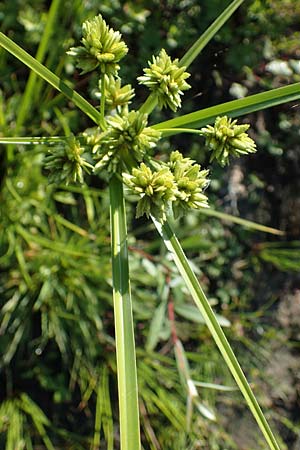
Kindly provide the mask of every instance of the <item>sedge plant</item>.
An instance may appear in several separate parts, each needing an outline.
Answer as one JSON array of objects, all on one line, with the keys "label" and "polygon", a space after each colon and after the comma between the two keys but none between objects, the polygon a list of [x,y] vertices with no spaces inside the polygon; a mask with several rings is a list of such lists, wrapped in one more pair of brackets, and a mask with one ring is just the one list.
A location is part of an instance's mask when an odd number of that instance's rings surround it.
[{"label": "sedge plant", "polygon": [[[137,200],[136,217],[145,216],[152,220],[181,275],[224,359],[248,405],[270,449],[279,450],[279,445],[252,391],[210,304],[178,241],[173,225],[177,219],[191,209],[202,211],[213,215],[206,190],[209,184],[209,171],[175,149],[168,156],[159,151],[161,140],[167,136],[182,133],[197,133],[210,155],[210,161],[215,160],[223,167],[233,158],[256,152],[256,145],[248,133],[249,125],[238,123],[236,117],[299,98],[299,83],[287,86],[201,110],[150,126],[149,116],[155,107],[168,108],[175,112],[180,108],[184,92],[190,88],[191,80],[187,68],[244,0],[234,0],[187,52],[181,60],[171,58],[164,49],[150,59],[148,65],[136,81],[150,90],[148,98],[137,111],[129,107],[135,94],[131,85],[124,84],[119,75],[120,66],[127,54],[128,48],[120,33],[109,27],[101,15],[83,23],[81,44],[69,49],[68,53],[75,61],[82,74],[93,72],[98,78],[100,98],[99,109],[94,107],[36,59],[32,57],[4,34],[0,33],[0,45],[25,64],[35,73],[67,97],[94,122],[95,126],[76,136],[40,138],[36,137],[0,137],[1,144],[44,144],[49,147],[44,160],[44,166],[49,175],[49,183],[61,184],[85,183],[85,175],[93,173],[108,183],[110,198],[111,248],[116,350],[118,382],[121,450],[137,450],[141,449],[135,345],[128,259],[128,243],[124,192],[134,194]],[[267,228],[247,222],[243,224],[265,230]]]}]

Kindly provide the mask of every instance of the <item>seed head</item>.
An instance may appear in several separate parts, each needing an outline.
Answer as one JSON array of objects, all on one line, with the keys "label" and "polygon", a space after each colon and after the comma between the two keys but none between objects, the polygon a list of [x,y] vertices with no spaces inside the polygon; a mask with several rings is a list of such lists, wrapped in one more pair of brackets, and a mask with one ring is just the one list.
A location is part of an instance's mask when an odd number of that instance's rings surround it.
[{"label": "seed head", "polygon": [[116,75],[120,67],[117,63],[127,54],[128,49],[124,41],[121,40],[122,36],[118,31],[115,31],[107,25],[105,21],[100,14],[92,19],[84,22],[82,26],[82,32],[83,36],[82,41],[83,46],[76,47],[72,47],[67,53],[77,59],[77,66],[82,70],[82,74],[89,72],[99,67],[101,74]]},{"label": "seed head", "polygon": [[93,166],[86,161],[82,156],[85,150],[81,147],[79,142],[74,137],[70,137],[63,145],[54,147],[49,149],[48,154],[45,158],[44,168],[50,172],[49,177],[50,183],[64,183],[68,184],[71,182],[78,182],[83,183],[83,171],[89,172],[89,169],[93,169]]},{"label": "seed head", "polygon": [[[124,165],[128,167],[132,167],[141,162],[149,150],[155,146],[160,137],[160,133],[152,128],[147,126],[147,115],[134,110],[129,112],[125,112],[121,115],[118,114],[107,117],[107,124],[108,126],[106,130],[97,134],[96,139],[94,136],[93,151],[95,160],[98,161],[95,166],[96,172],[106,167],[111,171],[124,169]],[[88,141],[91,142],[91,137]]]},{"label": "seed head", "polygon": [[150,68],[143,69],[145,74],[142,76],[138,77],[139,83],[147,86],[156,94],[159,108],[168,107],[175,111],[181,106],[181,95],[183,95],[183,91],[189,89],[190,85],[185,80],[191,75],[185,71],[186,67],[180,67],[178,59],[172,61],[163,48],[157,57],[153,56],[152,61],[148,62]]},{"label": "seed head", "polygon": [[197,164],[191,158],[184,158],[182,154],[178,151],[173,151],[170,156],[170,160],[168,166],[174,177],[176,185],[175,199],[172,204],[174,216],[176,218],[189,209],[197,209],[205,207],[208,207],[208,201],[207,196],[203,194],[203,190],[207,187],[208,183],[207,174],[208,176],[208,170],[199,170],[202,168]]},{"label": "seed head", "polygon": [[174,180],[174,177],[167,167],[163,167],[156,171],[152,171],[146,164],[142,163],[139,167],[132,170],[132,174],[124,173],[123,178],[124,183],[131,189],[133,193],[137,194],[141,197],[137,205],[136,216],[137,218],[145,214],[148,217],[152,215],[159,219],[164,220],[166,219],[166,214],[171,202],[175,199],[174,194],[176,187]]},{"label": "seed head", "polygon": [[212,152],[210,159],[210,161],[215,159],[223,166],[229,163],[229,158],[231,155],[237,157],[250,153],[254,153],[256,150],[256,145],[253,139],[250,138],[246,132],[250,126],[249,124],[237,125],[237,120],[233,120],[226,116],[216,118],[214,126],[208,125],[200,130],[203,136],[205,136],[206,140],[205,144]]}]

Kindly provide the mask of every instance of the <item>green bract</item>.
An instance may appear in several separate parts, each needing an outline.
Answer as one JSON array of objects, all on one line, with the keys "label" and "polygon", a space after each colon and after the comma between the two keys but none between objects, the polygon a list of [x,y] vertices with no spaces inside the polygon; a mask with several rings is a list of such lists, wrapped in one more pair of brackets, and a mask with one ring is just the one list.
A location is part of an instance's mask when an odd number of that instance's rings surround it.
[{"label": "green bract", "polygon": [[190,208],[197,209],[204,207],[208,207],[208,201],[207,196],[203,194],[203,190],[207,187],[208,183],[207,176],[209,172],[208,170],[200,170],[200,165],[194,163],[196,162],[189,158],[184,158],[182,154],[178,151],[173,151],[170,156],[170,160],[168,164],[171,172],[173,173],[177,188],[175,195],[176,198],[172,205],[175,219],[183,212]]},{"label": "green bract", "polygon": [[123,173],[123,181],[133,192],[142,196],[137,205],[136,218],[146,214],[147,218],[151,215],[159,219],[166,220],[166,211],[171,201],[175,200],[175,194],[176,187],[173,175],[167,167],[163,167],[158,170],[153,172],[146,164],[142,163],[139,168],[134,168],[131,175],[127,173]]},{"label": "green bract", "polygon": [[46,170],[50,171],[49,178],[50,183],[59,183],[63,182],[67,184],[71,182],[78,182],[83,183],[83,169],[87,172],[94,167],[86,161],[82,156],[85,150],[80,145],[78,141],[73,136],[65,141],[65,145],[53,147],[49,149],[49,154],[45,158],[45,162],[44,166]]},{"label": "green bract", "polygon": [[77,59],[77,66],[82,69],[82,73],[87,73],[99,67],[102,74],[111,75],[116,75],[119,69],[119,65],[117,63],[127,54],[128,49],[124,41],[121,40],[121,34],[108,27],[108,26],[100,14],[93,19],[85,21],[82,26],[82,31],[83,35],[82,42],[83,46],[76,47],[72,47],[67,53]]},{"label": "green bract", "polygon": [[179,63],[178,58],[172,61],[163,48],[157,57],[152,56],[152,62],[148,61],[149,67],[144,69],[143,68],[145,75],[138,77],[140,84],[143,84],[150,88],[157,96],[158,106],[161,108],[168,107],[175,111],[181,106],[181,95],[183,95],[183,91],[189,89],[190,85],[185,80],[191,75],[185,71],[185,67],[179,67]]},{"label": "green bract", "polygon": [[142,161],[148,151],[155,146],[160,137],[160,133],[152,128],[147,126],[147,122],[148,116],[137,111],[125,112],[127,113],[112,115],[107,118],[107,129],[102,132],[98,130],[94,135],[87,136],[87,142],[93,146],[94,159],[98,161],[95,166],[95,171],[98,171],[105,167],[112,172],[120,169],[124,169],[124,166],[131,167]]},{"label": "green bract", "polygon": [[256,152],[256,143],[248,135],[245,131],[251,126],[247,124],[237,125],[237,120],[233,120],[225,116],[216,118],[214,126],[208,125],[200,130],[206,138],[206,145],[212,152],[210,159],[210,161],[215,159],[223,166],[229,163],[229,156],[234,156],[238,157],[245,154]]}]

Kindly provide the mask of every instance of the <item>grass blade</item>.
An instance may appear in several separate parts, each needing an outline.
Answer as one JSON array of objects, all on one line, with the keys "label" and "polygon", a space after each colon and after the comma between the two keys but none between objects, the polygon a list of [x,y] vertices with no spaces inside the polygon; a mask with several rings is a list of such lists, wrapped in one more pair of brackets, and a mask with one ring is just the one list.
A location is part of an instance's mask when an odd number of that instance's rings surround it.
[{"label": "grass blade", "polygon": [[177,131],[176,128],[198,128],[213,122],[217,116],[227,115],[234,118],[239,116],[248,114],[253,112],[296,100],[300,98],[300,82],[296,83],[239,99],[231,101],[191,113],[166,121],[154,125],[153,128],[158,130],[168,128],[173,128],[173,130],[163,132],[164,136],[172,135],[180,133],[181,130]]},{"label": "grass blade", "polygon": [[46,144],[53,143],[62,142],[67,140],[67,138],[63,136],[62,137],[58,136],[52,137],[5,137],[1,136],[0,139],[0,144],[18,144],[27,145]]},{"label": "grass blade", "polygon": [[221,28],[232,15],[236,10],[245,0],[234,0],[217,18],[207,29],[186,53],[180,61],[180,65],[188,67],[195,59],[202,50]]},{"label": "grass blade", "polygon": [[[184,66],[188,67],[195,59],[198,55],[208,43],[215,35],[236,10],[243,2],[245,0],[234,0],[218,17],[207,29],[192,46],[183,57],[179,62],[180,66]],[[157,103],[157,99],[155,95],[151,93],[141,107],[139,112],[150,114],[155,107]]]},{"label": "grass blade", "polygon": [[[54,24],[59,10],[61,5],[61,0],[53,0],[51,4],[47,18],[45,29],[38,48],[36,56],[36,60],[42,63],[44,59],[48,46],[50,39],[52,33],[55,28]],[[31,72],[28,79],[24,94],[23,95],[21,104],[18,113],[16,123],[16,128],[15,132],[18,133],[24,122],[27,114],[31,106],[35,88],[36,84],[37,75],[35,72]]]},{"label": "grass blade", "polygon": [[251,229],[268,233],[276,235],[283,235],[286,234],[282,231],[277,229],[262,225],[258,223],[244,219],[241,218],[233,215],[227,214],[210,208],[204,209],[203,207],[200,211],[203,215],[210,216],[219,218],[222,220],[227,221],[238,224],[244,227]]},{"label": "grass blade", "polygon": [[162,237],[167,248],[173,256],[174,261],[190,292],[196,304],[204,318],[206,323],[225,361],[235,380],[247,403],[265,438],[271,450],[281,450],[270,428],[251,389],[241,368],[233,352],[229,343],[218,322],[206,296],[189,264],[187,259],[173,231],[168,222],[162,224],[153,218],[152,219],[158,231]]},{"label": "grass blade", "polygon": [[98,125],[100,118],[100,113],[86,100],[79,94],[71,88],[52,72],[23,49],[1,32],[0,33],[0,45],[26,65],[37,74],[56,89],[61,92]]},{"label": "grass blade", "polygon": [[126,220],[122,181],[115,175],[111,178],[109,187],[110,193],[111,229],[112,262],[113,282],[113,290],[115,321],[115,329],[118,381],[120,426],[121,450],[140,450],[140,444],[139,415],[135,347],[129,275]]}]

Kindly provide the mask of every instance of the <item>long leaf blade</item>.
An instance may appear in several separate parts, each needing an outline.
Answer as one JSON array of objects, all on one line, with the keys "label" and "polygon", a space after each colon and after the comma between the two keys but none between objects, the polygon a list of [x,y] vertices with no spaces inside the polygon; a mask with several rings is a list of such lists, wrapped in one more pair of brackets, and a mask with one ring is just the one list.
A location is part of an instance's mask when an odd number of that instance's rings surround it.
[{"label": "long leaf blade", "polygon": [[180,133],[182,131],[177,131],[176,128],[198,128],[213,122],[217,116],[227,115],[234,118],[239,116],[248,114],[253,112],[296,100],[300,99],[300,82],[293,84],[257,94],[256,94],[203,109],[166,121],[154,125],[153,128],[158,130],[166,128],[174,128],[170,131],[163,132],[164,136],[172,135]]},{"label": "long leaf blade", "polygon": [[240,366],[223,331],[220,326],[205,294],[202,289],[171,227],[168,222],[162,224],[152,217],[153,221],[167,248],[173,256],[174,261],[190,292],[196,304],[204,318],[206,323],[227,365],[233,376],[264,436],[271,450],[281,450],[267,422]]},{"label": "long leaf blade", "polygon": [[86,100],[79,94],[71,88],[52,72],[42,64],[39,62],[13,41],[1,32],[0,33],[0,45],[26,65],[37,74],[56,89],[61,92],[97,124],[99,123],[100,115],[98,111]]},{"label": "long leaf blade", "polygon": [[225,221],[235,223],[247,228],[272,234],[277,235],[282,235],[286,234],[283,231],[270,227],[251,221],[244,219],[240,217],[218,211],[211,208],[202,208],[201,213],[205,215],[215,217]]},{"label": "long leaf blade", "polygon": [[188,67],[195,59],[203,49],[216,34],[237,9],[245,0],[234,0],[217,18],[207,29],[192,46],[185,54],[180,61],[180,65]]},{"label": "long leaf blade", "polygon": [[[36,60],[42,63],[45,57],[46,53],[50,40],[50,38],[55,28],[54,24],[56,19],[58,15],[59,10],[61,10],[61,0],[53,0],[50,8],[48,14],[45,28],[41,39],[39,45],[36,56]],[[31,72],[29,76],[18,113],[16,123],[16,133],[20,130],[25,120],[32,101],[33,94],[35,89],[37,75],[35,72]]]},{"label": "long leaf blade", "polygon": [[[182,58],[179,62],[179,65],[187,67],[192,63],[203,49],[232,15],[238,7],[242,4],[244,0],[234,0],[217,18],[198,39],[187,52]],[[157,98],[152,92],[141,107],[139,112],[150,114],[155,107],[157,103]]]}]

